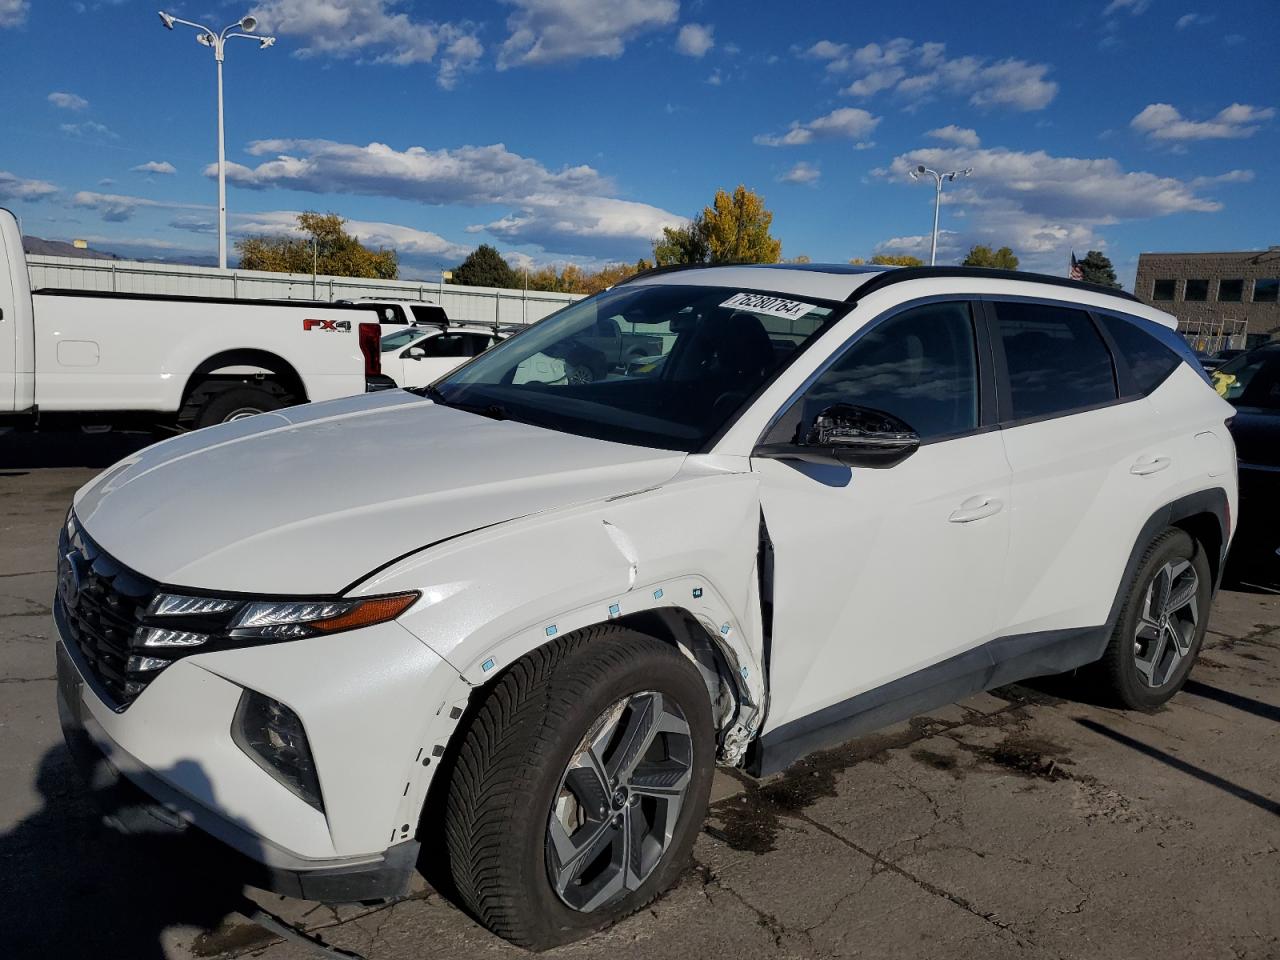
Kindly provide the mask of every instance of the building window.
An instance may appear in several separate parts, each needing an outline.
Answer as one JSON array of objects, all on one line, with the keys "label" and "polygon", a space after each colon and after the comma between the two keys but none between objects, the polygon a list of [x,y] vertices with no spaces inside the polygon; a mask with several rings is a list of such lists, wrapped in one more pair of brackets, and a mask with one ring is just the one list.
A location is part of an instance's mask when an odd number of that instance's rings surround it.
[{"label": "building window", "polygon": [[1243,279],[1223,279],[1219,281],[1218,301],[1226,303],[1238,303],[1242,301],[1243,291]]},{"label": "building window", "polygon": [[1208,297],[1209,280],[1205,279],[1188,279],[1185,284],[1184,297],[1184,301],[1206,301]]},{"label": "building window", "polygon": [[1152,299],[1156,301],[1171,301],[1175,298],[1176,280],[1172,279],[1156,279],[1153,284]]},{"label": "building window", "polygon": [[1254,280],[1253,302],[1258,303],[1276,303],[1280,292],[1280,279],[1274,278],[1259,278]]}]

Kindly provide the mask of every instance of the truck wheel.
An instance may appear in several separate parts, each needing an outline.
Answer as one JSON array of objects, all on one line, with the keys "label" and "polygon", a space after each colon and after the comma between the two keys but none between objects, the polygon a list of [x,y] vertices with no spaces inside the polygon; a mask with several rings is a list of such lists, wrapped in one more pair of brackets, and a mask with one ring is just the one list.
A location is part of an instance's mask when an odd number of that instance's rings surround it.
[{"label": "truck wheel", "polygon": [[710,699],[701,676],[691,662],[672,646],[629,629],[606,624],[584,630],[535,651],[510,666],[475,708],[456,757],[446,803],[445,836],[454,886],[465,907],[495,933],[523,947],[542,949],[575,940],[637,910],[673,883],[685,866],[705,814],[714,767],[715,744]]},{"label": "truck wheel", "polygon": [[1097,690],[1108,700],[1133,709],[1153,709],[1170,699],[1183,686],[1196,658],[1206,630],[1211,600],[1211,573],[1203,550],[1186,532],[1172,528],[1154,539],[1146,550],[1104,656],[1088,671]]},{"label": "truck wheel", "polygon": [[198,408],[193,420],[193,427],[200,428],[241,419],[289,405],[290,398],[282,392],[278,393],[259,386],[238,386],[223,391],[211,394],[205,398]]}]

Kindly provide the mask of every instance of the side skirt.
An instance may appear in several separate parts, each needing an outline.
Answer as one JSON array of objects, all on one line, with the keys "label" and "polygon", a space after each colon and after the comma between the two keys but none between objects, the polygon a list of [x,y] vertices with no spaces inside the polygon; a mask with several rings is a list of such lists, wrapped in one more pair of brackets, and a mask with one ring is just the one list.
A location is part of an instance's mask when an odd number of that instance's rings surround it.
[{"label": "side skirt", "polygon": [[756,740],[746,765],[753,776],[765,776],[782,770],[805,755],[989,689],[1028,678],[1065,672],[1097,660],[1104,652],[1112,630],[1105,626],[1045,631],[998,638],[929,667],[790,722]]}]

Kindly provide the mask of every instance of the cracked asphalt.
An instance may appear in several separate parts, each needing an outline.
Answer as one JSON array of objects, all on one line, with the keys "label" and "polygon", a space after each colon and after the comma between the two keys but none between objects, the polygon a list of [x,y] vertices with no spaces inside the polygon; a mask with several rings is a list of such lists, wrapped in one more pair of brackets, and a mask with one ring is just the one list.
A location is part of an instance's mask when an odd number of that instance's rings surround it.
[{"label": "cracked asphalt", "polygon": [[[1206,644],[1186,691],[1154,714],[1128,713],[1090,704],[1062,679],[994,690],[815,756],[762,783],[728,770],[717,775],[711,812],[682,883],[650,907],[589,940],[547,954],[566,958],[685,958],[691,956],[985,958],[1280,958],[1280,598],[1271,592],[1222,592],[1215,605]],[[56,717],[50,614],[55,531],[74,489],[139,442],[126,436],[0,437],[0,955],[7,957],[183,958],[234,955],[282,960],[314,956],[306,946],[281,939],[246,919],[259,905],[342,950],[373,958],[515,957],[523,952],[489,935],[424,882],[396,904],[332,908],[245,890],[195,840],[124,840],[102,830],[64,754]]]}]

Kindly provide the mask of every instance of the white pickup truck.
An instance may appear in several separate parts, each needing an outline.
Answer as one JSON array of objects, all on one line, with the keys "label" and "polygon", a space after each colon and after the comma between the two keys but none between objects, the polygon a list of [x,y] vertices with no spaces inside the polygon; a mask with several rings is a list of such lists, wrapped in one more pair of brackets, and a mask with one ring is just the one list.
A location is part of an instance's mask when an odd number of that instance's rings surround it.
[{"label": "white pickup truck", "polygon": [[205,426],[299,403],[330,399],[396,386],[381,370],[379,313],[371,305],[225,299],[49,289],[31,291],[18,223],[13,213],[0,207],[0,421],[70,422],[84,424]]}]

